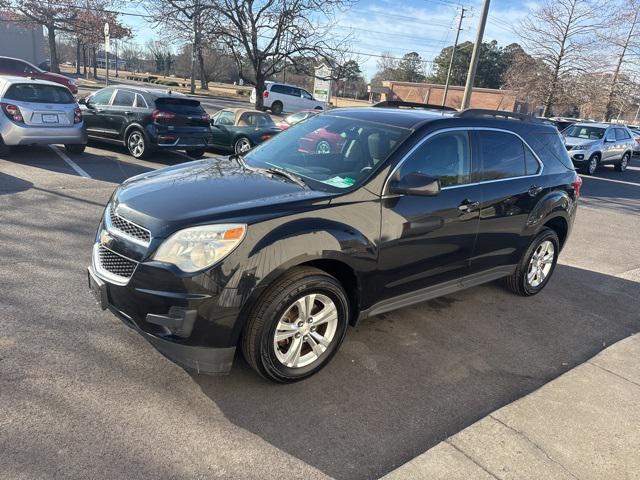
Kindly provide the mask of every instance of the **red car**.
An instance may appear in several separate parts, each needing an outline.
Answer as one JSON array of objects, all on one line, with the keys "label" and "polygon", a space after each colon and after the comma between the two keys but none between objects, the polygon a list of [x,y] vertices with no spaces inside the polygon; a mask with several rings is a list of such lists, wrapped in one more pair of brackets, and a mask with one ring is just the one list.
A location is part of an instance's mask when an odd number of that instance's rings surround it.
[{"label": "red car", "polygon": [[29,77],[35,79],[48,80],[63,85],[69,89],[73,95],[77,94],[78,90],[77,86],[74,80],[63,75],[47,72],[24,60],[8,57],[0,57],[0,75],[7,75],[25,77]]}]

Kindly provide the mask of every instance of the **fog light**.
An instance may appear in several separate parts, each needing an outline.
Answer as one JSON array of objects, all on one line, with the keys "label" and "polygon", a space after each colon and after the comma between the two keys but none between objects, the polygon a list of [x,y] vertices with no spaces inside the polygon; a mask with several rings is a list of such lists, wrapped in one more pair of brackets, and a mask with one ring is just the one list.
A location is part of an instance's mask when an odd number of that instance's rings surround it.
[{"label": "fog light", "polygon": [[584,159],[584,155],[582,154],[577,154],[572,157],[577,160],[582,160]]}]

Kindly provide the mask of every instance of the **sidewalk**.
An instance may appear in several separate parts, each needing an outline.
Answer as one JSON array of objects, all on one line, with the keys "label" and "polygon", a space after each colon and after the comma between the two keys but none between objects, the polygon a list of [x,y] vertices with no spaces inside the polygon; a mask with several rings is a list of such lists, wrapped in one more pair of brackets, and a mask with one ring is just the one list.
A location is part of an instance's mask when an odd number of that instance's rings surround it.
[{"label": "sidewalk", "polygon": [[383,480],[426,480],[565,479],[640,479],[640,334],[636,334],[609,347],[593,358],[525,397],[494,412],[385,476]]}]

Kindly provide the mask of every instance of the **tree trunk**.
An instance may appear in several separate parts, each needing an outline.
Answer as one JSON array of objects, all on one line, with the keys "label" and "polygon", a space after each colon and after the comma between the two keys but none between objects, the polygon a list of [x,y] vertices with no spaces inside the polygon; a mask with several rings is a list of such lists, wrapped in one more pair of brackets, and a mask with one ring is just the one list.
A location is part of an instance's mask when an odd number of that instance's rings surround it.
[{"label": "tree trunk", "polygon": [[80,72],[81,54],[81,43],[79,38],[77,38],[76,41],[76,75],[80,76],[81,70]]},{"label": "tree trunk", "polygon": [[83,74],[86,79],[88,74],[87,69],[87,56],[86,45],[83,44],[82,47],[82,54],[83,70]]},{"label": "tree trunk", "polygon": [[612,79],[610,87],[605,112],[605,121],[609,122],[613,115],[613,111],[614,107],[613,103],[617,84],[621,68],[628,48],[638,20],[638,11],[636,11],[630,28],[618,60]]},{"label": "tree trunk", "polygon": [[263,101],[263,93],[266,88],[265,81],[265,77],[258,67],[255,73],[256,80],[255,83],[256,96],[255,107],[258,110],[262,110],[264,102]]},{"label": "tree trunk", "polygon": [[55,36],[56,34],[54,25],[48,24],[50,25],[46,25],[48,33],[48,39],[50,58],[51,72],[56,73],[60,73],[58,62],[56,40]]},{"label": "tree trunk", "polygon": [[92,46],[92,54],[93,74],[93,78],[96,79],[98,78],[97,71],[97,64],[96,47],[94,46]]},{"label": "tree trunk", "polygon": [[208,80],[207,75],[205,69],[204,58],[202,46],[199,46],[197,51],[199,67],[201,87],[204,90],[208,90]]}]

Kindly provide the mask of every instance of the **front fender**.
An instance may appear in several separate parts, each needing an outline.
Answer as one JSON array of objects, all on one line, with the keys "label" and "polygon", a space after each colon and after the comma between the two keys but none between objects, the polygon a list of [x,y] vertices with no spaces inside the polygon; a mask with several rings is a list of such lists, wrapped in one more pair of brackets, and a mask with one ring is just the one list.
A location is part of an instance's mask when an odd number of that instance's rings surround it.
[{"label": "front fender", "polygon": [[321,218],[299,218],[270,229],[269,223],[252,226],[251,236],[258,239],[247,250],[245,260],[241,262],[242,268],[237,270],[227,284],[226,289],[235,289],[235,298],[239,299],[241,312],[234,328],[233,336],[236,340],[244,327],[249,310],[260,296],[274,281],[288,270],[295,266],[318,260],[339,262],[353,271],[359,288],[365,288],[367,273],[375,270],[377,258],[376,236],[369,232],[363,232],[348,224]]}]

